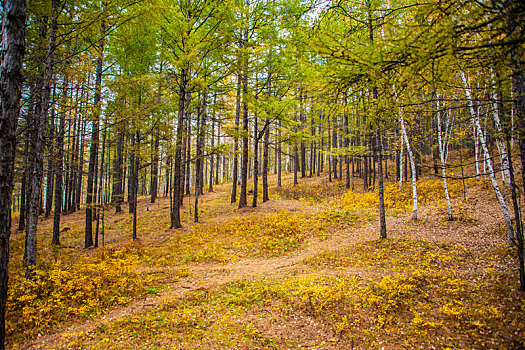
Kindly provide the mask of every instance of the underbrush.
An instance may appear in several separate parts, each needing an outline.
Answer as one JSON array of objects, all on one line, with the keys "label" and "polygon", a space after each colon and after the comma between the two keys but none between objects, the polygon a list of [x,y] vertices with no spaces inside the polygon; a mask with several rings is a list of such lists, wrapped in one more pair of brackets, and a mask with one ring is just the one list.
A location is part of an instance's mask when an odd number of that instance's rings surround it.
[{"label": "underbrush", "polygon": [[318,203],[341,196],[346,190],[342,181],[334,181],[330,182],[325,179],[324,180],[303,182],[296,185],[286,184],[281,187],[272,188],[272,192],[280,199],[299,200],[312,203],[316,202]]},{"label": "underbrush", "polygon": [[420,267],[440,267],[452,269],[458,268],[460,264],[464,262],[473,255],[462,245],[458,244],[453,245],[446,243],[434,243],[423,240],[401,239],[395,240],[390,239],[386,240],[372,241],[361,242],[342,250],[324,253],[305,260],[306,264],[311,266],[334,269],[343,269],[348,267],[367,268],[365,267],[382,268],[388,268],[395,272],[401,272],[412,269],[415,262]]},{"label": "underbrush", "polygon": [[[353,212],[372,210],[377,210],[379,206],[379,201],[377,191],[361,192],[347,191],[337,200],[333,204],[337,206]],[[386,183],[384,192],[385,208],[395,212],[403,212],[412,207],[413,203],[412,192],[412,186],[404,184],[400,189],[398,183]],[[434,202],[445,201],[444,189],[442,180],[437,179],[435,180],[420,181],[417,183],[418,205],[424,205]],[[461,181],[449,181],[448,186],[449,194],[451,198],[459,198],[463,193],[463,189]],[[479,180],[472,179],[468,180],[468,187],[476,186]]]},{"label": "underbrush", "polygon": [[132,245],[128,245],[118,249],[114,247],[108,246],[99,250],[96,256],[88,256],[79,254],[64,261],[60,260],[36,270],[34,278],[29,280],[24,277],[22,270],[18,269],[12,272],[9,282],[9,291],[7,305],[7,322],[6,326],[8,335],[15,335],[21,337],[41,332],[64,321],[90,316],[98,316],[104,314],[110,307],[128,304],[132,299],[150,292],[155,284],[154,278],[150,275],[142,273],[143,267],[139,247]]},{"label": "underbrush", "polygon": [[[369,241],[351,249],[331,254],[322,254],[306,262],[310,269],[308,273],[272,280],[241,280],[225,284],[216,289],[196,291],[184,300],[177,299],[166,301],[161,309],[147,314],[106,324],[72,342],[78,347],[111,348],[118,344],[122,347],[144,344],[141,348],[162,348],[167,345],[184,348],[265,348],[274,349],[307,347],[352,348],[505,348],[525,341],[525,299],[514,291],[515,276],[490,268],[490,259],[484,261],[486,268],[473,271],[466,268],[473,252],[460,245],[408,240]],[[508,253],[502,248],[490,253],[499,257]],[[105,343],[97,344],[93,339],[105,339]]]},{"label": "underbrush", "polygon": [[352,222],[353,218],[347,216],[340,212],[332,210],[323,211],[318,213],[308,214],[284,210],[280,212],[265,215],[255,214],[248,214],[227,220],[226,221],[193,226],[183,233],[170,236],[162,246],[158,248],[154,255],[160,258],[156,261],[160,265],[167,265],[200,262],[232,262],[247,257],[263,258],[280,256],[298,249],[308,238],[317,237],[324,238],[337,225],[346,225]]}]

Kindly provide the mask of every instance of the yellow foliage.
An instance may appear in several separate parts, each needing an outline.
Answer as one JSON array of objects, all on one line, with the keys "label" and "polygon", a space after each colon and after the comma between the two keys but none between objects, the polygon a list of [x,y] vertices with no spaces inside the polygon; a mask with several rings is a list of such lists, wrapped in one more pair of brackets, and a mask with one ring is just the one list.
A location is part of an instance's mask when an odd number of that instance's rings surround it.
[{"label": "yellow foliage", "polygon": [[74,265],[58,261],[44,270],[36,270],[34,279],[30,280],[19,274],[11,276],[7,305],[7,322],[6,326],[8,334],[13,333],[16,329],[16,333],[33,333],[57,324],[59,320],[67,316],[71,317],[103,314],[107,307],[126,304],[134,297],[145,292],[147,286],[151,285],[152,279],[140,273],[141,262],[137,254],[130,249],[113,250],[107,247],[98,257],[79,257]]},{"label": "yellow foliage", "polygon": [[[321,234],[329,228],[321,216],[305,215],[284,210],[282,211],[265,215],[249,214],[237,217],[223,222],[192,226],[187,233],[170,237],[167,243],[168,247],[162,248],[170,251],[172,259],[176,259],[182,263],[211,261],[224,262],[237,260],[243,257],[259,257],[278,256],[296,249],[310,236]],[[169,258],[164,260],[169,262]]]},{"label": "yellow foliage", "polygon": [[[400,188],[397,183],[389,183],[384,186],[384,193],[385,207],[388,209],[404,211],[412,206],[412,187],[406,184]],[[372,191],[363,193],[350,191],[343,194],[338,202],[339,206],[349,211],[353,211],[377,209],[379,205],[379,201],[377,191]],[[427,204],[437,200],[445,200],[444,188],[442,180],[437,179],[435,180],[418,181],[417,186],[417,198],[419,204]],[[462,185],[460,181],[450,181],[447,185],[451,198],[459,197],[462,192]]]}]

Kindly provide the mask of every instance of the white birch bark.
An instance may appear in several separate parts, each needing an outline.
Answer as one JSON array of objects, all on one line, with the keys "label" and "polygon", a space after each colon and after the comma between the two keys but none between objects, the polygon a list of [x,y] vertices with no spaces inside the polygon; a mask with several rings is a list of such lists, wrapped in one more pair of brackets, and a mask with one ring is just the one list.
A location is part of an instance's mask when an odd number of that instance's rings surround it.
[{"label": "white birch bark", "polygon": [[[486,123],[481,121],[479,116],[481,115],[479,104],[476,109],[476,115],[478,119],[477,129],[477,133],[482,132],[486,140],[486,132],[484,131],[486,128]],[[482,151],[483,153],[483,170],[482,174],[484,179],[488,178],[487,177],[487,155],[481,148],[480,152],[480,156]],[[480,125],[483,124],[485,128],[484,130]]]},{"label": "white birch bark", "polygon": [[404,176],[403,172],[404,164],[404,141],[403,136],[401,136],[400,141],[401,141],[400,145],[401,145],[400,151],[399,172],[400,175],[399,180],[399,189],[401,189],[403,180],[403,176]]},{"label": "white birch bark", "polygon": [[[510,178],[509,161],[507,153],[507,149],[504,141],[502,137],[503,131],[501,120],[498,107],[496,102],[493,107],[494,115],[494,119],[497,133],[496,138],[496,143],[498,147],[503,173],[502,171],[502,175],[507,186],[510,188]],[[496,84],[493,72],[491,68],[491,73],[493,84],[495,87]],[[494,91],[492,94],[494,101],[497,101],[497,96]]]},{"label": "white birch bark", "polygon": [[[480,174],[479,165],[479,155],[478,142],[476,124],[475,126],[474,120],[472,120],[473,136],[474,140],[475,156],[475,164],[476,176],[480,177],[479,176]],[[471,108],[471,113],[475,113],[473,108]]]},{"label": "white birch bark", "polygon": [[448,157],[448,148],[450,136],[451,131],[453,122],[451,122],[450,112],[447,116],[445,120],[445,133],[442,137],[441,115],[439,103],[439,96],[437,96],[437,112],[438,134],[438,143],[442,177],[447,206],[448,216],[448,220],[451,221],[453,220],[453,216],[449,193],[447,185],[446,172],[446,164]]},{"label": "white birch bark", "polygon": [[472,100],[470,89],[467,80],[463,71],[461,71],[462,80],[465,86],[467,98],[469,106],[475,126],[482,150],[483,150],[489,172],[490,179],[495,192],[497,198],[501,206],[503,214],[507,227],[508,231],[509,239],[512,243],[515,240],[513,226],[509,213],[507,205],[505,200],[499,188],[492,165],[488,148],[486,144],[486,140],[479,121],[479,116],[475,112],[473,105]]},{"label": "white birch bark", "polygon": [[417,210],[418,208],[417,195],[416,174],[415,163],[413,155],[407,135],[406,131],[402,112],[402,108],[399,108],[399,118],[401,129],[402,136],[403,136],[409,158],[411,170],[412,186],[413,208],[413,218],[417,221]]}]

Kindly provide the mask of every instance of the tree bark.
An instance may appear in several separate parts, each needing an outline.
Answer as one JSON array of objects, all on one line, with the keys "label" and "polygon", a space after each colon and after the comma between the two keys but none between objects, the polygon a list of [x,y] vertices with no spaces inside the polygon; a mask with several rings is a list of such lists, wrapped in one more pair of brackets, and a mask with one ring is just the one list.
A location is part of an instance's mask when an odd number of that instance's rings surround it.
[{"label": "tree bark", "polygon": [[513,226],[505,199],[501,193],[498,183],[495,177],[495,174],[487,145],[485,136],[481,128],[478,115],[475,111],[472,100],[469,84],[463,71],[462,70],[461,75],[466,91],[467,98],[475,129],[477,131],[476,136],[480,142],[481,148],[484,153],[484,156],[489,173],[490,179],[497,198],[500,204],[507,227],[509,240],[512,243],[515,239]]},{"label": "tree bark", "polygon": [[[216,155],[215,172],[214,177],[215,175],[215,184],[218,184],[223,181],[221,180],[220,182],[219,178],[220,166],[221,154],[217,153]],[[219,119],[217,122],[216,120],[217,130],[217,145],[221,144],[220,143],[220,129],[221,124]],[[223,159],[223,164],[224,162],[224,157]],[[222,175],[221,178],[222,180]]]},{"label": "tree bark", "polygon": [[85,143],[85,137],[84,137],[86,129],[86,120],[82,124],[82,129],[80,139],[79,141],[80,145],[80,151],[76,157],[76,164],[75,162],[76,170],[76,174],[75,193],[74,204],[72,208],[72,211],[80,210],[80,206],[82,193],[82,189],[84,166],[84,161],[81,161],[84,159]]},{"label": "tree bark", "polygon": [[[523,171],[522,170],[523,189],[525,192],[525,77],[522,66],[523,58],[523,48],[517,45],[513,45],[510,49],[510,53],[512,65],[511,69],[512,75],[512,88],[515,97],[514,108],[515,106],[517,124],[518,144],[520,152],[520,158]],[[516,14],[520,13],[519,10],[512,7],[507,8],[508,14],[508,25],[509,37],[515,36],[514,32],[518,29],[517,27],[521,23],[517,23]],[[514,7],[521,2],[511,2]]]},{"label": "tree bark", "polygon": [[254,185],[252,207],[257,207],[258,191],[258,187],[259,165],[259,138],[258,121],[258,117],[255,111],[254,132],[254,162],[253,181]]},{"label": "tree bark", "polygon": [[159,131],[157,127],[155,131],[154,141],[154,145],[152,159],[151,178],[150,189],[151,203],[155,203],[157,197],[158,191],[158,174],[159,152]]},{"label": "tree bark", "polygon": [[50,104],[51,85],[53,77],[55,48],[57,28],[57,23],[59,12],[59,4],[58,0],[52,0],[52,17],[49,28],[47,51],[44,74],[42,82],[42,92],[41,101],[36,101],[40,106],[35,127],[33,138],[31,161],[31,170],[29,182],[29,193],[30,199],[28,205],[26,236],[27,251],[26,268],[26,278],[33,278],[36,263],[36,247],[37,243],[36,238],[38,219],[41,203],[41,194],[43,175],[43,163],[44,135],[49,112]]},{"label": "tree bark", "polygon": [[[301,178],[305,178],[306,176],[306,147],[305,142],[301,137],[300,152],[300,158]],[[300,99],[299,104],[299,118],[301,125],[301,129],[305,128],[306,122],[306,115],[304,112],[304,100],[303,93],[304,92],[300,91],[299,96]]]},{"label": "tree bark", "polygon": [[181,177],[184,175],[182,171],[182,138],[185,137],[184,132],[184,125],[188,98],[186,89],[187,87],[189,78],[187,69],[182,69],[180,76],[179,102],[178,111],[178,119],[176,135],[176,139],[174,163],[173,184],[172,188],[173,196],[171,214],[171,228],[181,228],[180,208],[182,199],[181,186]]},{"label": "tree bark", "polygon": [[[55,142],[55,118],[54,108],[52,107],[47,128],[47,139],[49,140],[46,145],[48,155],[46,175],[46,182],[45,205],[45,209],[44,218],[49,218],[52,208],[53,204],[54,182],[56,161]],[[53,104],[52,100],[50,104]],[[53,97],[55,94],[53,92]]]},{"label": "tree bark", "polygon": [[525,275],[524,252],[523,230],[522,221],[518,200],[517,195],[519,191],[518,187],[515,181],[512,158],[510,150],[511,149],[510,140],[508,133],[506,133],[506,140],[507,146],[506,148],[509,161],[509,170],[511,193],[512,200],[515,217],[516,231],[516,239],[514,243],[516,245],[518,252],[519,275],[520,283],[520,291],[525,291]]},{"label": "tree bark", "polygon": [[[332,140],[331,138],[332,144],[332,152],[335,152],[335,149],[338,148],[337,141],[337,132],[336,128],[337,124],[337,117],[335,116],[333,117],[332,134]],[[338,162],[338,156],[333,154],[332,159],[333,176],[334,180],[338,178],[337,168]]]},{"label": "tree bark", "polygon": [[26,133],[26,137],[25,141],[24,152],[23,173],[21,182],[20,205],[20,209],[18,227],[18,231],[23,232],[25,229],[26,220],[27,196],[27,191],[28,169],[28,162],[29,140],[29,134]]},{"label": "tree bark", "polygon": [[182,153],[183,161],[182,161],[184,169],[183,172],[183,176],[180,178],[183,183],[183,188],[185,185],[185,193],[188,197],[190,195],[191,175],[191,119],[190,121],[191,116],[188,112],[186,115],[186,130],[187,136],[183,138]]},{"label": "tree bark", "polygon": [[[59,126],[57,138],[57,147],[55,187],[55,202],[53,222],[53,228],[52,245],[60,245],[60,220],[62,212],[63,194],[63,169],[64,147],[65,121],[65,111],[59,111]],[[67,77],[64,77],[63,95],[64,105],[66,101],[68,81]]]},{"label": "tree bark", "polygon": [[[346,189],[350,189],[350,175],[349,158],[348,153],[350,144],[349,139],[349,119],[347,114],[345,110],[344,117],[344,121],[345,135],[344,139],[345,157],[344,155],[345,162],[345,166],[346,180],[345,185]],[[346,108],[346,95],[345,97],[345,101],[344,102]]]},{"label": "tree bark", "polygon": [[124,137],[124,133],[121,131],[119,131],[117,140],[116,149],[116,158],[114,164],[113,192],[112,196],[112,200],[115,205],[115,209],[116,213],[120,213],[122,209],[121,210],[121,205],[123,201],[123,151],[125,138]]},{"label": "tree bark", "polygon": [[300,163],[299,159],[297,142],[295,142],[294,145],[294,186],[297,185],[298,185],[298,172],[300,167]]},{"label": "tree bark", "polygon": [[23,60],[25,49],[26,0],[3,0],[2,41],[0,77],[0,106],[1,110],[0,123],[0,173],[0,350],[4,350],[6,337],[5,328],[5,316],[7,296],[9,255],[9,242],[11,226],[11,204],[13,187],[14,163],[16,148],[16,131],[20,108],[20,101],[23,75],[22,77]]},{"label": "tree bark", "polygon": [[415,161],[411,147],[409,142],[404,123],[404,119],[403,117],[402,110],[400,107],[399,112],[399,118],[401,130],[402,135],[410,161],[412,186],[413,210],[413,220],[417,220],[418,201],[417,198],[417,179],[416,172]]},{"label": "tree bark", "polygon": [[240,74],[238,74],[236,100],[235,128],[234,145],[234,158],[232,180],[232,184],[231,203],[235,203],[237,200],[237,193],[239,161],[238,157],[239,147],[239,131],[240,121],[241,91],[242,79]]},{"label": "tree bark", "polygon": [[[243,128],[242,141],[243,145],[242,152],[241,177],[241,186],[239,198],[239,203],[238,207],[241,208],[247,206],[247,182],[248,174],[249,152],[249,137],[248,139],[249,131],[248,106],[247,102],[248,90],[248,58],[244,57],[242,82],[243,96]],[[244,30],[244,39],[243,41],[247,40],[248,34],[248,30]]]},{"label": "tree bark", "polygon": [[194,222],[198,222],[199,218],[198,211],[198,197],[203,194],[203,187],[204,183],[203,168],[204,158],[202,149],[204,144],[206,121],[207,116],[206,105],[206,93],[202,92],[200,100],[200,105],[198,109],[197,122],[197,133],[196,148],[195,181],[195,201]]},{"label": "tree bark", "polygon": [[266,127],[264,132],[263,151],[263,166],[262,173],[263,195],[263,202],[267,202],[269,199],[268,181],[269,161],[269,144],[270,128],[270,124],[267,120]]},{"label": "tree bark", "polygon": [[93,201],[95,194],[95,189],[94,185],[96,176],[95,172],[98,160],[99,134],[99,125],[101,110],[101,96],[103,59],[104,51],[105,25],[104,19],[102,20],[100,30],[100,37],[98,45],[98,56],[96,70],[95,90],[93,110],[92,127],[92,136],[91,140],[87,182],[85,229],[85,234],[84,247],[87,248],[93,246],[93,234],[92,230],[93,212]]},{"label": "tree bark", "polygon": [[378,187],[380,218],[380,237],[383,239],[387,238],[386,223],[385,207],[384,198],[383,175],[382,162],[382,156],[380,148],[380,142],[381,136],[378,128],[375,134],[375,140],[376,146],[375,144],[378,160]]},{"label": "tree bark", "polygon": [[98,181],[98,192],[96,202],[97,204],[95,214],[96,224],[95,235],[95,239],[94,246],[97,247],[99,246],[100,217],[104,207],[103,203],[104,187],[105,163],[106,153],[107,129],[104,129],[102,144],[102,149],[100,165],[98,176],[99,180]]},{"label": "tree bark", "polygon": [[282,123],[279,119],[278,137],[277,154],[277,176],[278,174],[277,181],[277,185],[278,187],[282,187],[282,133],[281,129],[282,127]]},{"label": "tree bark", "polygon": [[133,241],[137,241],[137,211],[138,189],[138,179],[139,163],[140,161],[138,156],[139,152],[140,142],[140,136],[138,131],[132,136],[132,141],[130,159],[130,176],[128,181],[130,182],[129,205],[129,212],[133,214],[133,222],[132,237]]},{"label": "tree bark", "polygon": [[454,219],[453,216],[449,193],[447,184],[446,171],[446,164],[448,156],[448,146],[449,138],[453,123],[450,119],[450,116],[447,116],[445,123],[445,127],[444,136],[443,134],[441,122],[441,113],[439,103],[439,97],[437,97],[437,112],[438,144],[438,148],[440,160],[440,165],[442,178],[446,200],[447,206],[448,216],[448,220],[451,221]]},{"label": "tree bark", "polygon": [[[208,192],[213,192],[214,177],[215,163],[215,158],[213,152],[210,156],[210,164],[209,181],[209,185]],[[215,119],[212,119],[211,124],[212,124],[211,131],[211,148],[213,151],[215,144],[215,124]],[[216,104],[216,96],[215,94],[214,101],[215,99],[214,104]]]}]

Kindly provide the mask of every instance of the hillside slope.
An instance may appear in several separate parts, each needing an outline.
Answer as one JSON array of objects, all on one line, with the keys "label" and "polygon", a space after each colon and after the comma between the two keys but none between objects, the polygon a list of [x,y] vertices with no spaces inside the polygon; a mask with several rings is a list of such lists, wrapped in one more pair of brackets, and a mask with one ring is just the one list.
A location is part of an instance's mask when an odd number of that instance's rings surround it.
[{"label": "hillside slope", "polygon": [[13,257],[8,323],[12,348],[83,348],[194,349],[383,348],[520,348],[525,340],[525,296],[517,291],[516,251],[508,246],[498,205],[487,184],[482,181],[469,181],[465,197],[460,183],[451,184],[456,221],[447,221],[439,180],[423,180],[418,183],[421,205],[417,222],[410,219],[410,190],[407,185],[400,191],[395,184],[387,185],[388,239],[380,241],[374,193],[345,192],[342,183],[321,178],[302,179],[301,185],[273,189],[271,200],[254,208],[238,209],[229,203],[229,185],[222,185],[201,197],[200,224],[191,224],[189,206],[185,201],[183,230],[169,230],[169,201],[165,197],[148,207],[143,197],[139,206],[138,242],[131,243],[131,217],[127,214],[105,214],[105,248],[82,250],[82,212],[65,216],[61,249],[49,248],[51,222],[43,221],[39,239],[40,272],[38,281],[29,283],[22,279],[22,234],[13,236]]}]

